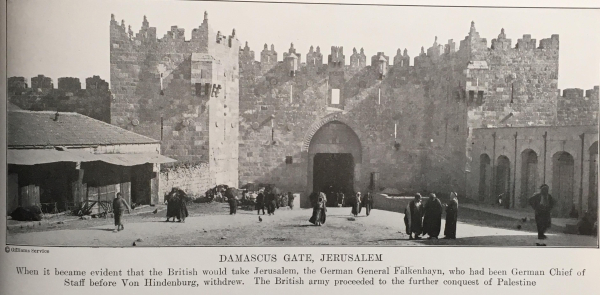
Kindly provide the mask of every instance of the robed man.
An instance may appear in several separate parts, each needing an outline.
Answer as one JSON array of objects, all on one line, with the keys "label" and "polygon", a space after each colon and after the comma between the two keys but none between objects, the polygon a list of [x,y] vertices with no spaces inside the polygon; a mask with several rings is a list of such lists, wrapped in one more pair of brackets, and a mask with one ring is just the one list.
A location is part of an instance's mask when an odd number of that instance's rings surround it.
[{"label": "robed man", "polygon": [[540,188],[540,192],[533,195],[529,200],[529,204],[535,211],[535,217],[538,233],[538,239],[546,239],[545,231],[550,228],[551,224],[551,211],[554,206],[555,202],[553,198],[549,193],[549,185],[543,184]]},{"label": "robed man", "polygon": [[274,214],[276,207],[276,194],[271,191],[270,191],[266,193],[266,200],[267,211],[268,215],[274,215]]},{"label": "robed man", "polygon": [[257,211],[257,214],[260,215],[260,211],[262,210],[262,214],[265,215],[265,195],[263,191],[260,191],[257,196],[256,198],[256,202],[255,207]]},{"label": "robed man", "polygon": [[360,192],[357,192],[353,203],[352,209],[351,211],[352,215],[356,217],[360,212],[361,206],[361,200],[362,200]]},{"label": "robed man", "polygon": [[365,207],[366,211],[366,215],[369,216],[370,214],[370,212],[373,207],[373,194],[372,196],[371,192],[368,192],[365,197],[363,201],[363,206]]},{"label": "robed man", "polygon": [[424,206],[424,216],[423,225],[424,233],[428,235],[428,240],[433,238],[437,239],[440,233],[441,229],[441,220],[443,212],[443,207],[440,201],[434,193],[431,193],[429,199]]},{"label": "robed man", "polygon": [[406,228],[406,232],[409,236],[409,239],[413,240],[413,233],[415,239],[420,239],[423,229],[423,206],[421,200],[421,195],[417,193],[414,198],[407,206],[404,213],[405,215],[404,220]]},{"label": "robed man", "polygon": [[450,192],[450,200],[446,207],[446,218],[445,229],[444,233],[445,239],[456,239],[457,216],[458,210],[458,205],[457,194],[454,192]]}]

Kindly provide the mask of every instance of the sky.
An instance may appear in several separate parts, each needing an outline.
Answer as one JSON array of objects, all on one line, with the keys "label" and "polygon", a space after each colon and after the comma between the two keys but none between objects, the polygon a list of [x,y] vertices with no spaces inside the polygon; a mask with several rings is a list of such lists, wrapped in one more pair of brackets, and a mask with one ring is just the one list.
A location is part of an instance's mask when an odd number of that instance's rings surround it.
[{"label": "sky", "polygon": [[[589,89],[600,84],[600,9],[578,9],[435,7],[318,5],[186,1],[98,0],[9,0],[7,6],[7,76],[25,76],[28,82],[31,77],[41,74],[52,78],[56,87],[58,77],[78,77],[84,85],[85,78],[97,75],[110,82],[110,67],[109,28],[111,12],[119,23],[123,19],[136,33],[140,28],[145,14],[151,26],[157,28],[157,34],[160,38],[174,25],[185,29],[186,40],[190,38],[192,29],[202,24],[204,11],[208,12],[209,23],[214,30],[230,35],[233,28],[242,44],[247,41],[258,59],[265,43],[274,44],[280,61],[292,42],[303,60],[311,45],[320,47],[325,59],[332,46],[343,46],[347,65],[353,48],[364,48],[368,64],[371,56],[381,51],[393,58],[398,48],[408,49],[412,64],[421,47],[429,48],[437,35],[439,44],[446,44],[449,39],[453,39],[458,50],[459,42],[466,37],[472,20],[481,37],[487,38],[488,47],[503,27],[513,46],[526,33],[538,41],[554,34],[560,34],[559,76],[558,89],[577,88]],[[498,5],[498,1],[481,1],[477,3]],[[512,1],[522,6],[529,1]],[[475,2],[457,1],[455,5]]]}]

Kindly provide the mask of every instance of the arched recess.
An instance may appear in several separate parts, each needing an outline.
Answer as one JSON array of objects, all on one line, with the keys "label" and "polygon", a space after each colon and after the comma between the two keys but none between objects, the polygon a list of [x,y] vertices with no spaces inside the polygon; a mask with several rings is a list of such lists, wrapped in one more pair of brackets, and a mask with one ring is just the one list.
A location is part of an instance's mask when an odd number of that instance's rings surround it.
[{"label": "arched recess", "polygon": [[497,198],[502,194],[502,205],[507,208],[510,206],[509,201],[511,200],[510,196],[511,180],[510,176],[511,174],[510,160],[505,156],[499,156],[497,160],[495,175],[495,197]]},{"label": "arched recess", "polygon": [[551,194],[556,199],[555,212],[560,216],[567,216],[574,204],[574,159],[572,155],[567,152],[562,151],[554,154],[552,159],[553,163],[552,191]]},{"label": "arched recess", "polygon": [[490,197],[490,191],[491,187],[490,183],[491,177],[491,158],[485,153],[480,155],[479,182],[479,191],[478,189],[479,200],[482,201],[488,200]]},{"label": "arched recess", "polygon": [[588,149],[589,155],[589,182],[588,205],[588,210],[592,209],[593,210],[597,210],[598,202],[598,140]]},{"label": "arched recess", "polygon": [[325,124],[318,129],[312,137],[308,149],[308,156],[307,191],[324,191],[328,196],[328,205],[332,206],[336,201],[330,193],[335,192],[342,191],[345,195],[349,195],[357,191],[360,180],[360,171],[362,160],[362,146],[359,138],[352,128],[342,122],[334,120]]},{"label": "arched recess", "polygon": [[521,207],[528,207],[527,200],[537,191],[538,181],[538,156],[536,152],[530,149],[525,149],[521,154],[521,194],[520,203]]}]

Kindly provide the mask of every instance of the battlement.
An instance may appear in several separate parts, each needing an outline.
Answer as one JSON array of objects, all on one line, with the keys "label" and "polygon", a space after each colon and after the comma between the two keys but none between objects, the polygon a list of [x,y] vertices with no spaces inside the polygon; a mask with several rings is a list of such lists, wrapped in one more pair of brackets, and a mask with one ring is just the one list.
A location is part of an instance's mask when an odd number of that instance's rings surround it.
[{"label": "battlement", "polygon": [[156,28],[150,26],[146,16],[144,16],[140,30],[135,35],[130,25],[127,27],[123,19],[120,24],[115,20],[114,14],[111,14],[110,28],[111,42],[111,50],[117,50],[122,47],[137,46],[138,50],[145,47],[150,43],[191,43],[205,47],[218,44],[232,48],[238,49],[235,44],[236,38],[235,28],[230,35],[224,35],[219,31],[215,34],[208,25],[208,13],[205,12],[202,24],[198,27],[192,30],[191,39],[186,40],[185,35],[185,29],[177,26],[172,26],[170,30],[166,32],[162,38],[157,38]]},{"label": "battlement", "polygon": [[[13,93],[24,90],[46,91],[55,89],[51,78],[40,74],[40,75],[31,78],[31,88],[28,88],[27,80],[23,77],[10,77],[7,79],[8,83],[8,92]],[[65,92],[74,92],[82,90],[80,79],[73,77],[60,77],[56,80],[58,81],[58,86],[56,89]],[[86,78],[86,90],[93,89],[103,89],[108,90],[110,84],[96,75],[92,77]]]},{"label": "battlement", "polygon": [[345,64],[345,56],[343,53],[343,47],[341,46],[332,46],[331,49],[331,53],[328,57],[328,63],[330,66],[343,67]]},{"label": "battlement", "polygon": [[80,78],[68,77],[60,77],[62,78],[58,78],[58,89],[61,90],[70,92],[74,92],[80,90],[81,90],[81,83],[79,79]]},{"label": "battlement", "polygon": [[[584,90],[579,88],[574,88],[566,89],[562,90],[562,95],[559,95],[559,98],[572,100],[576,99],[591,98],[596,98],[596,100],[599,96],[599,86],[595,86],[593,89],[589,89],[585,91],[585,96],[584,94]],[[560,94],[560,89],[559,92]]]}]

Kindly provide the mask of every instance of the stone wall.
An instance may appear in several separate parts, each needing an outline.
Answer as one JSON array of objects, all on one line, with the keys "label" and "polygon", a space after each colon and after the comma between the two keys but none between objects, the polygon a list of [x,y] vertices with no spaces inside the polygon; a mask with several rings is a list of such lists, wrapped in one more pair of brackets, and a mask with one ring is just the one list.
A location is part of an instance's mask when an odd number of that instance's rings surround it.
[{"label": "stone wall", "polygon": [[164,202],[164,196],[170,192],[173,187],[177,187],[183,190],[191,197],[197,197],[204,196],[205,192],[213,186],[210,183],[210,170],[207,163],[204,163],[196,165],[188,165],[170,168],[163,168],[159,177],[159,202]]},{"label": "stone wall", "polygon": [[[261,62],[254,62],[254,52],[247,46],[240,51],[240,183],[253,182],[275,183],[285,190],[308,192],[313,189],[310,185],[311,160],[308,151],[313,135],[328,122],[340,122],[350,127],[358,136],[363,159],[355,175],[355,188],[362,191],[368,189],[371,173],[379,172],[379,186],[402,188],[408,190],[457,190],[464,185],[465,142],[467,133],[464,101],[451,95],[464,79],[465,52],[455,52],[452,42],[452,50],[443,53],[434,50],[420,56],[418,66],[408,66],[408,53],[396,58],[396,64],[391,66],[385,53],[377,53],[372,59],[377,64],[369,66],[364,65],[364,58],[354,51],[351,65],[345,65],[343,48],[333,46],[328,64],[320,65],[322,58],[319,47],[309,49],[308,62],[295,68],[289,56],[296,51],[291,45],[285,61],[276,63],[272,61],[274,49],[266,46],[261,55]],[[339,104],[332,101],[334,91],[340,93]],[[291,157],[292,163],[286,163],[286,157]],[[431,48],[440,48],[436,41]]]},{"label": "stone wall", "polygon": [[95,119],[110,123],[111,113],[111,93],[108,87],[108,83],[97,76],[85,79],[95,86],[100,85],[99,87],[93,87],[88,83],[86,89],[81,89],[81,84],[78,78],[58,78],[59,89],[53,89],[51,78],[40,75],[32,78],[32,88],[27,88],[27,83],[23,77],[14,77],[8,78],[12,86],[8,90],[8,101],[13,104],[24,110],[43,111],[75,112]]},{"label": "stone wall", "polygon": [[234,32],[229,36],[224,36],[220,32],[214,33],[208,24],[208,16],[205,12],[203,24],[193,30],[191,40],[184,40],[184,30],[175,26],[162,38],[157,39],[156,28],[150,26],[145,16],[139,33],[134,34],[130,25],[127,29],[124,22],[117,23],[113,15],[110,23],[111,73],[111,82],[114,99],[111,110],[112,114],[111,123],[121,127],[162,141],[162,154],[172,157],[187,163],[209,163],[212,184],[220,184],[237,185],[237,156],[238,136],[237,132],[238,112],[238,60],[239,44]]}]

